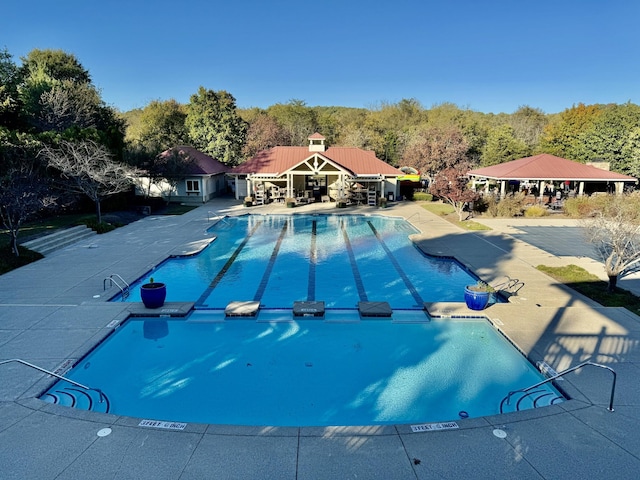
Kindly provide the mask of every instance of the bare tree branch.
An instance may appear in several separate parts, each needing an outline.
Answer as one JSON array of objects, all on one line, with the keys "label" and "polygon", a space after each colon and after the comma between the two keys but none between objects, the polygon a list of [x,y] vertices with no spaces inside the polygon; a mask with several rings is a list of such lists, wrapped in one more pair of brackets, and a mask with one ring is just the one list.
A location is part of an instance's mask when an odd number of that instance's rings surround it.
[{"label": "bare tree branch", "polygon": [[10,247],[15,256],[19,256],[18,241],[18,234],[24,222],[43,210],[52,206],[56,203],[56,199],[45,181],[39,177],[26,165],[20,168],[13,169],[0,179],[0,220],[4,228],[8,230],[10,238]]},{"label": "bare tree branch", "polygon": [[39,154],[45,158],[49,166],[59,171],[63,177],[69,181],[65,184],[69,191],[86,195],[96,204],[97,222],[101,223],[101,201],[106,197],[129,190],[133,184],[133,179],[138,175],[138,171],[129,166],[113,160],[111,155],[105,147],[92,141],[84,141],[77,143],[62,141],[57,149],[46,145]]},{"label": "bare tree branch", "polygon": [[582,222],[587,241],[592,244],[603,262],[605,271],[609,279],[608,291],[615,291],[617,280],[636,271],[640,270],[640,214],[638,210],[640,206],[640,198],[636,195],[627,195],[623,196],[612,196],[610,203],[593,218]]}]

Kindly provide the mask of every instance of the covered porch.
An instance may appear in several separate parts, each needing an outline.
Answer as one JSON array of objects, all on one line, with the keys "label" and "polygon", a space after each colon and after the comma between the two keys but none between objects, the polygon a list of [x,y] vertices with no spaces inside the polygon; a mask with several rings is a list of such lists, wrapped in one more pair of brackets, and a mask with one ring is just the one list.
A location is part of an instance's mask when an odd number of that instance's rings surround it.
[{"label": "covered porch", "polygon": [[274,202],[283,202],[287,199],[295,199],[296,203],[329,202],[343,201],[348,204],[363,205],[361,204],[376,205],[378,198],[384,197],[389,193],[392,199],[396,196],[396,183],[380,174],[359,175],[349,171],[316,154],[300,164],[281,174],[273,174],[257,173],[235,176],[236,186],[236,198],[253,197],[256,204],[266,204]]}]

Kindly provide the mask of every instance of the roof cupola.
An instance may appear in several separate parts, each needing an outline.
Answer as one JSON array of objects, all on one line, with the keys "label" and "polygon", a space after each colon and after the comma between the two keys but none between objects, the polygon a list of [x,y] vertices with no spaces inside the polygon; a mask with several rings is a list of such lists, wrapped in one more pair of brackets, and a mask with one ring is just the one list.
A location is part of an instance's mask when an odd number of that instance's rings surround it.
[{"label": "roof cupola", "polygon": [[325,141],[325,137],[317,132],[308,137],[309,143],[309,152],[324,152],[326,149]]}]

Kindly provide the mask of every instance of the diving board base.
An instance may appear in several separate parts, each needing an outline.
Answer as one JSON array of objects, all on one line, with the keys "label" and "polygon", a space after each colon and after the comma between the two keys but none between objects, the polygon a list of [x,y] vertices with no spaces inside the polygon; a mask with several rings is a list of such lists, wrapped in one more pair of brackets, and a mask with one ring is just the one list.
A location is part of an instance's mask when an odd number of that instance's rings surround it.
[{"label": "diving board base", "polygon": [[229,303],[225,309],[225,317],[255,317],[260,307],[260,301],[234,301]]},{"label": "diving board base", "polygon": [[360,301],[362,302],[358,302],[358,308],[359,312],[362,317],[392,317],[392,310],[388,302],[364,302]]},{"label": "diving board base", "polygon": [[293,305],[293,317],[324,317],[325,311],[325,301],[295,301]]}]

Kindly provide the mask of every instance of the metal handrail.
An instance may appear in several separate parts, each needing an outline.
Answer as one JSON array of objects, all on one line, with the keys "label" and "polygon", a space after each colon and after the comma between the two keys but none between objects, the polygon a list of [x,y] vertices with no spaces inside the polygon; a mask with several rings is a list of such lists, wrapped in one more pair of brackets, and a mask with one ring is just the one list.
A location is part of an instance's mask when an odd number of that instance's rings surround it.
[{"label": "metal handrail", "polygon": [[100,403],[103,403],[105,395],[100,389],[96,388],[89,387],[67,378],[63,376],[47,370],[43,368],[25,361],[21,359],[14,358],[8,360],[0,361],[0,365],[6,364],[12,362],[16,362],[21,364],[32,368],[44,373],[55,377],[59,379],[70,383],[78,387],[82,388],[86,390],[92,390],[98,392],[100,396]]},{"label": "metal handrail", "polygon": [[208,211],[207,214],[207,221],[210,222],[213,220],[221,221],[223,223],[228,225],[228,223],[225,219],[226,215],[223,215],[218,212],[212,211]]},{"label": "metal handrail", "polygon": [[[111,285],[115,284],[120,290],[122,294],[123,299],[127,298],[130,293],[130,285],[118,274],[112,274],[103,280],[103,290],[107,290],[106,283],[108,281],[110,281]],[[124,285],[123,287],[119,282],[120,280]],[[119,281],[113,278],[116,277]]]},{"label": "metal handrail", "polygon": [[509,276],[505,276],[502,282],[491,286],[493,286],[495,290],[503,290],[505,291],[513,289],[517,292],[524,286],[524,282],[522,282],[517,279],[513,279]]},{"label": "metal handrail", "polygon": [[593,366],[609,370],[613,375],[612,385],[608,410],[614,412],[613,405],[617,375],[615,371],[610,367],[589,361],[586,361],[576,366],[568,369],[531,386],[526,388],[513,391],[510,391],[506,398],[506,403],[508,406],[512,395],[519,392],[527,392],[544,384],[552,381],[567,374],[586,366]]}]

